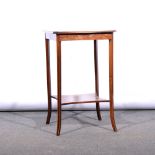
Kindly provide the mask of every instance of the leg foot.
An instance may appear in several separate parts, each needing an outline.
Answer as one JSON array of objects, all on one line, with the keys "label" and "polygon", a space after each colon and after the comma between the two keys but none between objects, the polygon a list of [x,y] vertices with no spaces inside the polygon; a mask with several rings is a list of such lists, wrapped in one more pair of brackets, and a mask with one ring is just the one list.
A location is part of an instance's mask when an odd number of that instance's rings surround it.
[{"label": "leg foot", "polygon": [[111,101],[110,104],[110,115],[111,123],[114,133],[115,131],[116,133],[117,129],[115,121],[114,112],[113,101]]},{"label": "leg foot", "polygon": [[102,120],[101,114],[100,111],[100,106],[98,102],[96,104],[96,108],[98,120]]}]

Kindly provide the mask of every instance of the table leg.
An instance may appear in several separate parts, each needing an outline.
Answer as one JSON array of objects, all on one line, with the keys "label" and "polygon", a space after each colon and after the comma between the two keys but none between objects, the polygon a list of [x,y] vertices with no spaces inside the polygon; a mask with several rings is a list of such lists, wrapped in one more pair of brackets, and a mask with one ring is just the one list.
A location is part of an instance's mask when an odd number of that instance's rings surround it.
[{"label": "table leg", "polygon": [[50,68],[50,49],[49,40],[47,39],[45,39],[45,43],[46,53],[46,66],[47,80],[47,86],[48,100],[48,112],[47,117],[46,124],[49,124],[50,123],[51,113],[51,103],[52,105],[51,100],[51,83]]},{"label": "table leg", "polygon": [[57,41],[57,97],[58,95],[57,102],[57,136],[61,135],[60,134],[61,128],[61,41],[60,41],[57,39],[56,43]]},{"label": "table leg", "polygon": [[[97,96],[99,96],[99,84],[98,69],[98,53],[97,40],[94,40],[94,60],[95,74],[95,91]],[[96,108],[98,120],[102,120],[102,118],[100,112],[100,107],[99,102],[96,102]]]},{"label": "table leg", "polygon": [[109,89],[110,103],[110,116],[112,127],[114,131],[117,131],[116,124],[115,125],[114,110],[114,106],[113,91],[114,88],[113,83],[113,38],[109,40]]}]

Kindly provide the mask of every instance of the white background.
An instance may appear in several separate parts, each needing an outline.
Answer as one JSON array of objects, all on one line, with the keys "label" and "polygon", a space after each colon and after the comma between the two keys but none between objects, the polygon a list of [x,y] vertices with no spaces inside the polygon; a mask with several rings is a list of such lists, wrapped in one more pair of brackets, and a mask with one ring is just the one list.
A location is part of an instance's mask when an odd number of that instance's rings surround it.
[{"label": "white background", "polygon": [[[115,91],[115,107],[123,109],[132,108],[155,108],[155,79],[155,47],[154,42],[155,28],[155,12],[153,0],[104,0],[28,0],[4,0],[0,2],[0,110],[33,109],[47,109],[46,79],[44,33],[47,30],[105,30],[116,29],[114,44],[115,77],[114,81]],[[85,93],[89,93],[93,92],[94,81],[93,72],[93,42],[90,41],[78,42],[63,42],[63,94]],[[100,84],[100,93],[103,98],[108,98],[108,82],[107,53],[108,45],[106,41],[99,41]],[[52,51],[52,74],[55,75],[55,42],[51,42]],[[91,108],[95,106],[89,105],[74,105],[68,106],[65,108]],[[55,92],[56,76],[52,77],[53,91]],[[103,106],[105,109],[107,106]]]}]

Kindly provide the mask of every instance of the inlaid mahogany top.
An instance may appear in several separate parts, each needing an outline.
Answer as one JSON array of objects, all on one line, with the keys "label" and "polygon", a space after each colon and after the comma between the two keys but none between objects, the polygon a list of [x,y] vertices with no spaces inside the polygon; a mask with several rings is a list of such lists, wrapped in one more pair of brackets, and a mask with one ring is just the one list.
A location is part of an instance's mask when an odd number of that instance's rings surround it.
[{"label": "inlaid mahogany top", "polygon": [[103,31],[54,31],[51,33],[55,34],[66,35],[81,34],[103,34],[112,33],[116,31],[114,30],[107,30]]},{"label": "inlaid mahogany top", "polygon": [[45,32],[45,36],[47,40],[48,39],[55,40],[56,38],[61,41],[76,40],[99,40],[108,39],[112,39],[112,35],[114,31],[115,33],[115,30],[106,30],[104,31],[59,31]]}]

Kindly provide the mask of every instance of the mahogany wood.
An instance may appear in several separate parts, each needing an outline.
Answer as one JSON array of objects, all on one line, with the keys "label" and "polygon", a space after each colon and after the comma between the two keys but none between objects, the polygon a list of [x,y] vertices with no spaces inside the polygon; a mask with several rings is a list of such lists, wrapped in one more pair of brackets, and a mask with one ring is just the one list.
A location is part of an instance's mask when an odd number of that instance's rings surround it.
[{"label": "mahogany wood", "polygon": [[113,89],[114,91],[113,78],[113,36],[112,34],[112,39],[109,40],[109,89],[110,103],[110,117],[112,126],[114,131],[118,131],[117,130],[114,117],[114,101],[113,94],[114,96]]},{"label": "mahogany wood", "polygon": [[[69,31],[56,32],[58,31],[50,32],[46,32],[45,35],[46,55],[46,61],[47,81],[48,102],[48,110],[47,119],[46,123],[49,124],[51,116],[51,98],[53,98],[57,100],[57,131],[56,135],[58,136],[60,135],[61,127],[61,107],[62,105],[75,104],[88,103],[92,103],[96,102],[96,106],[97,116],[99,120],[101,120],[100,107],[99,103],[102,102],[110,102],[110,116],[112,127],[114,131],[117,131],[114,115],[114,107],[113,88],[114,90],[113,81],[113,32],[115,32],[115,30],[110,30],[112,31],[73,31],[67,32]],[[62,95],[61,92],[61,41],[69,41],[72,40],[93,40],[94,42],[94,60],[95,80],[95,94],[72,95]],[[97,40],[102,40],[105,39],[109,40],[109,98],[111,99],[101,99],[99,96],[99,85],[98,64],[98,57]],[[49,41],[54,39],[55,41],[56,39],[57,51],[57,96],[51,95],[51,90],[50,59],[50,54]]]},{"label": "mahogany wood", "polygon": [[49,50],[50,50],[49,44],[49,40],[47,39],[45,39],[45,43],[46,53],[46,66],[47,80],[47,87],[48,101],[48,112],[47,117],[46,124],[49,124],[50,123],[51,113],[51,82],[50,67],[50,54]]},{"label": "mahogany wood", "polygon": [[[99,102],[109,102],[110,100],[103,99],[98,96],[99,95],[93,94],[80,94],[78,95],[62,95],[61,98],[61,105],[74,104],[90,103]],[[52,95],[51,98],[58,100],[58,96],[56,95]]]},{"label": "mahogany wood", "polygon": [[69,34],[66,35],[62,34],[64,35],[59,35],[59,39],[62,41],[75,40],[100,40],[107,39],[111,39],[111,34],[103,34],[105,35],[101,34],[75,34],[67,35]]},{"label": "mahogany wood", "polygon": [[67,35],[65,34],[69,35],[76,34],[74,35],[80,34],[84,35],[85,34],[110,34],[114,32],[116,32],[116,30],[105,30],[103,31],[55,31],[51,32],[54,34],[61,35]]},{"label": "mahogany wood", "polygon": [[56,44],[57,42],[57,93],[58,97],[57,102],[57,111],[58,109],[57,118],[57,123],[58,121],[57,126],[57,136],[61,135],[60,134],[61,126],[61,40],[60,42],[57,38]]},{"label": "mahogany wood", "polygon": [[[94,62],[95,76],[95,91],[97,96],[99,96],[99,83],[98,68],[98,51],[97,40],[94,40]],[[103,119],[101,118],[100,107],[98,100],[96,103],[96,108],[98,120],[99,120]]]}]

